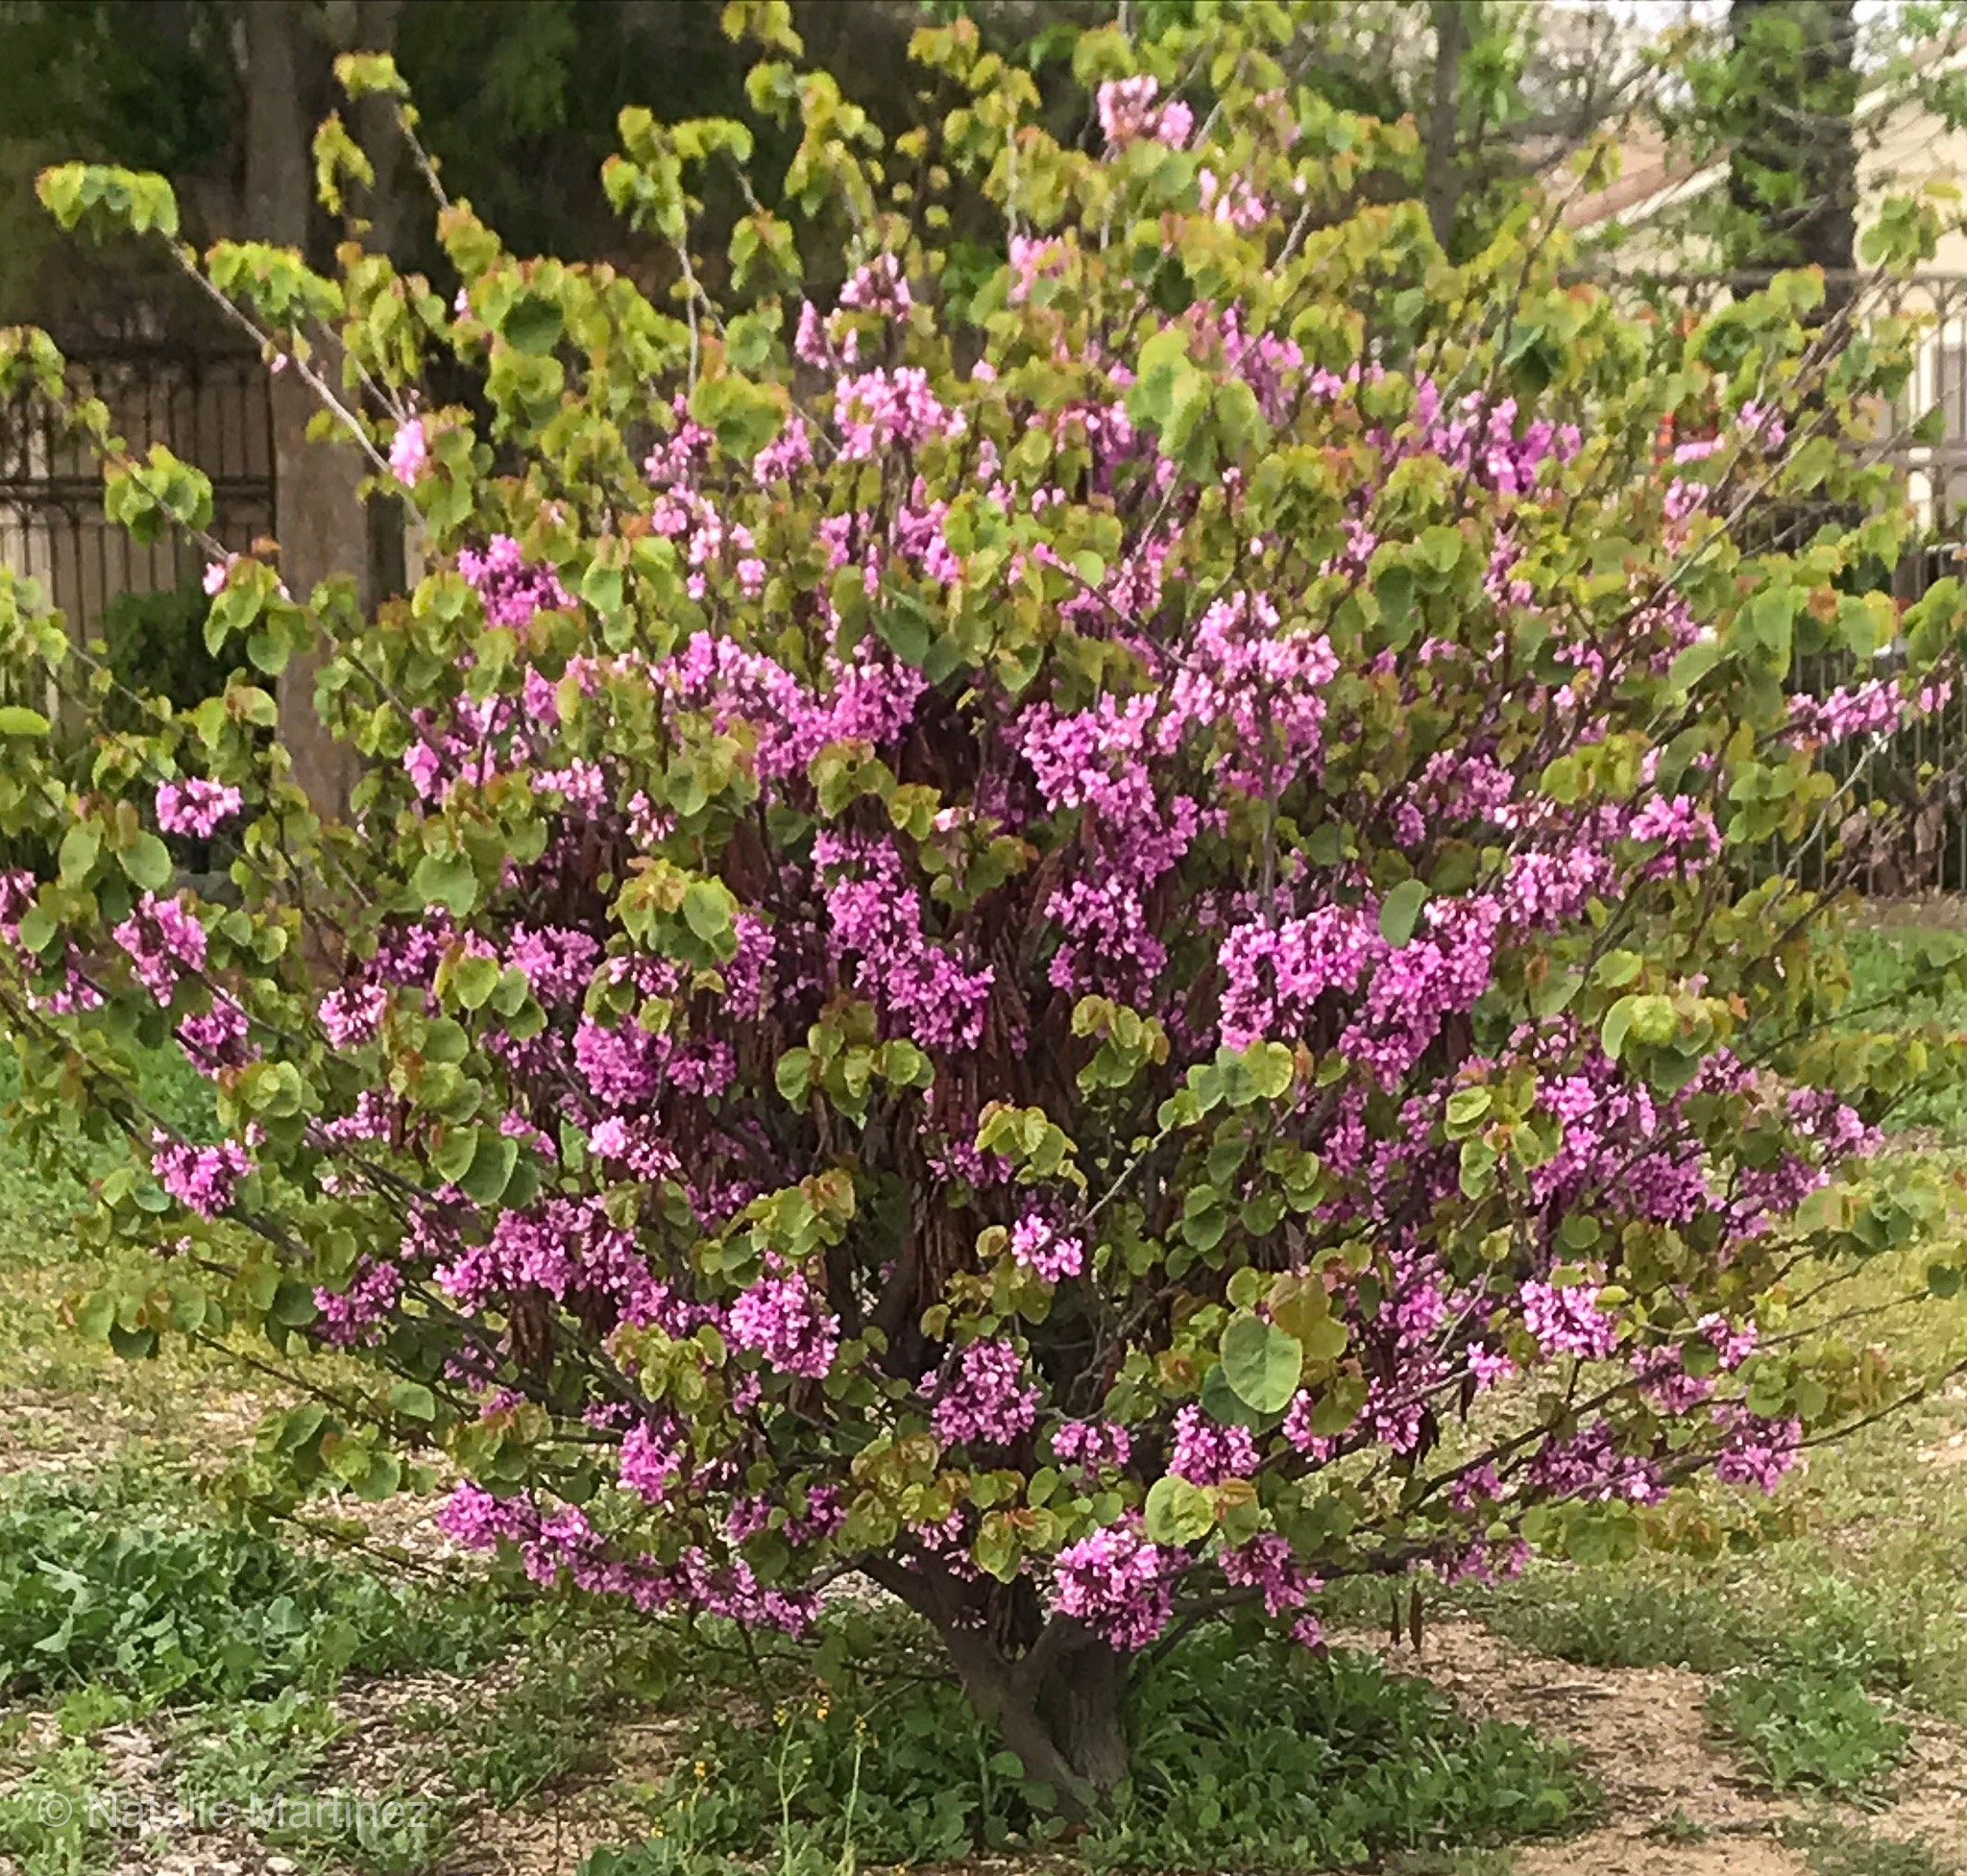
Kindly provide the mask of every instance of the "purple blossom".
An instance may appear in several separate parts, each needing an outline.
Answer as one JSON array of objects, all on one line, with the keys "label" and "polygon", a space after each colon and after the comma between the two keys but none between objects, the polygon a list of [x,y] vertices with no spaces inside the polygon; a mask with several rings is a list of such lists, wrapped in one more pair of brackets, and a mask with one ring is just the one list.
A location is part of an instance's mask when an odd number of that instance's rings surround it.
[{"label": "purple blossom", "polygon": [[1220,1564],[1225,1580],[1233,1588],[1249,1588],[1260,1592],[1267,1612],[1275,1619],[1299,1608],[1323,1585],[1319,1577],[1302,1567],[1287,1539],[1276,1533],[1260,1533],[1241,1546],[1225,1551]]},{"label": "purple blossom", "polygon": [[318,1017],[329,1046],[343,1051],[372,1042],[377,1037],[388,1007],[387,991],[380,984],[343,987],[325,994],[317,1007]]},{"label": "purple blossom", "polygon": [[820,1294],[803,1274],[763,1277],[732,1303],[726,1323],[730,1338],[738,1347],[759,1352],[770,1368],[813,1379],[822,1379],[831,1369],[838,1347],[838,1324]]},{"label": "purple blossom", "polygon": [[208,840],[224,822],[243,811],[244,797],[238,789],[201,777],[190,777],[181,783],[161,783],[156,791],[155,809],[158,826],[166,832]]},{"label": "purple blossom", "polygon": [[937,1439],[946,1447],[969,1444],[1002,1447],[1013,1442],[1032,1426],[1041,1396],[1038,1388],[1028,1385],[1024,1361],[1015,1345],[1005,1338],[969,1343],[958,1356],[954,1370],[924,1389],[933,1393],[932,1425]]},{"label": "purple blossom", "polygon": [[1117,1423],[1070,1421],[1062,1423],[1052,1435],[1053,1453],[1059,1466],[1076,1468],[1087,1474],[1096,1474],[1105,1467],[1125,1468],[1131,1454],[1131,1442],[1128,1430]]},{"label": "purple blossom", "polygon": [[1201,1486],[1216,1485],[1229,1478],[1249,1477],[1257,1471],[1260,1460],[1251,1432],[1244,1426],[1220,1425],[1208,1419],[1198,1404],[1190,1402],[1178,1409],[1175,1418],[1173,1450],[1167,1465],[1169,1473]]},{"label": "purple blossom", "polygon": [[1106,1526],[1062,1548],[1053,1560],[1051,1604],[1054,1613],[1076,1619],[1110,1645],[1125,1652],[1137,1652],[1161,1635],[1172,1616],[1174,1585],[1185,1562],[1180,1552],[1151,1544],[1135,1522]]},{"label": "purple blossom", "polygon": [[237,1182],[255,1169],[250,1154],[238,1143],[228,1141],[215,1146],[201,1146],[174,1140],[159,1129],[152,1133],[151,1168],[166,1191],[182,1205],[209,1220],[231,1208]]},{"label": "purple blossom", "polygon": [[400,1300],[402,1289],[401,1272],[395,1263],[363,1255],[349,1285],[341,1291],[317,1286],[315,1296],[322,1337],[332,1345],[348,1349],[370,1344],[378,1339],[378,1329]]},{"label": "purple blossom", "polygon": [[620,1482],[651,1505],[661,1505],[683,1474],[689,1451],[687,1433],[680,1424],[672,1421],[660,1429],[644,1423],[631,1426],[622,1438],[618,1456]]},{"label": "purple blossom", "polygon": [[1569,1354],[1584,1359],[1602,1359],[1610,1356],[1617,1347],[1617,1319],[1598,1306],[1598,1289],[1588,1285],[1558,1286],[1534,1280],[1521,1285],[1520,1298],[1525,1327],[1537,1339],[1546,1359]]},{"label": "purple blossom", "polygon": [[218,996],[209,1011],[185,1015],[177,1026],[177,1035],[192,1065],[204,1074],[212,1075],[222,1070],[243,1067],[257,1057],[258,1051],[250,1044],[250,1021],[245,1011],[229,997]]},{"label": "purple blossom", "polygon": [[179,899],[161,899],[146,891],[135,910],[113,930],[113,938],[130,958],[134,975],[159,1005],[168,1007],[182,975],[203,969],[206,954],[206,934],[193,913]]},{"label": "purple blossom", "polygon": [[1082,1238],[1061,1234],[1051,1221],[1035,1213],[1027,1213],[1010,1230],[1009,1246],[1015,1261],[1044,1281],[1053,1284],[1081,1274],[1086,1259]]},{"label": "purple blossom", "polygon": [[429,457],[428,444],[424,422],[420,419],[412,419],[398,427],[393,437],[388,454],[390,471],[397,481],[406,489],[414,487],[427,465]]},{"label": "purple blossom", "polygon": [[1723,1433],[1723,1444],[1714,1466],[1714,1477],[1723,1483],[1755,1485],[1765,1493],[1773,1493],[1783,1477],[1802,1461],[1803,1427],[1797,1417],[1773,1418],[1758,1415],[1739,1405],[1722,1404],[1713,1411]]}]

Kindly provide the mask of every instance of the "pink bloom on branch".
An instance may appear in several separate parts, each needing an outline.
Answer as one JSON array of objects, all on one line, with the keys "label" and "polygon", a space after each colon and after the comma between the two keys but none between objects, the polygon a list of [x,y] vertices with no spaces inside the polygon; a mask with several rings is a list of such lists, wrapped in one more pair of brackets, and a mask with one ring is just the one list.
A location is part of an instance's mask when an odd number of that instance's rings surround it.
[{"label": "pink bloom on branch", "polygon": [[177,1035],[193,1067],[209,1076],[221,1069],[241,1067],[256,1058],[258,1051],[249,1043],[250,1022],[245,1010],[229,998],[219,997],[210,1011],[187,1015],[178,1025]]},{"label": "pink bloom on branch", "polygon": [[231,569],[241,557],[237,554],[228,554],[224,560],[208,563],[202,577],[203,590],[207,597],[215,597],[226,585]]},{"label": "pink bloom on branch", "polygon": [[358,987],[344,987],[326,994],[316,1011],[329,1045],[339,1051],[359,1046],[376,1039],[388,1006],[387,992],[379,984]]},{"label": "pink bloom on branch", "polygon": [[217,1217],[231,1206],[237,1181],[253,1170],[253,1161],[245,1149],[232,1141],[206,1148],[174,1140],[160,1130],[153,1133],[152,1170],[167,1192],[186,1207],[208,1219]]},{"label": "pink bloom on branch", "polygon": [[1053,1561],[1052,1611],[1077,1620],[1115,1648],[1133,1653],[1148,1645],[1164,1630],[1173,1613],[1174,1583],[1186,1562],[1179,1551],[1151,1544],[1136,1523],[1125,1523],[1101,1529],[1061,1549]]},{"label": "pink bloom on branch", "polygon": [[1054,1283],[1081,1274],[1085,1261],[1085,1249],[1081,1237],[1061,1235],[1051,1222],[1035,1214],[1026,1214],[1011,1229],[1009,1243],[1014,1260],[1046,1282]]},{"label": "pink bloom on branch", "polygon": [[1114,1422],[1063,1422],[1052,1435],[1053,1455],[1060,1467],[1073,1467],[1094,1474],[1105,1467],[1125,1468],[1131,1454],[1131,1441],[1127,1429]]},{"label": "pink bloom on branch", "polygon": [[181,783],[162,782],[156,791],[155,809],[158,824],[162,831],[208,840],[220,825],[242,811],[245,799],[238,789],[202,777],[191,777]]},{"label": "pink bloom on branch", "polygon": [[619,1451],[619,1466],[621,1482],[651,1505],[661,1504],[682,1475],[689,1446],[680,1426],[672,1425],[659,1432],[645,1424],[633,1426],[623,1435]]},{"label": "pink bloom on branch", "polygon": [[147,891],[138,905],[125,920],[114,928],[113,937],[130,958],[134,974],[158,1004],[168,1006],[181,976],[202,970],[206,957],[206,935],[194,914],[178,899],[161,899]]},{"label": "pink bloom on branch", "polygon": [[314,1295],[323,1338],[336,1347],[349,1348],[370,1345],[379,1339],[376,1332],[399,1303],[402,1288],[401,1275],[396,1264],[363,1255],[352,1281],[342,1292],[317,1286]]},{"label": "pink bloom on branch", "polygon": [[1717,1406],[1714,1414],[1724,1432],[1724,1444],[1714,1466],[1714,1477],[1723,1483],[1754,1484],[1765,1493],[1773,1493],[1781,1479],[1801,1462],[1803,1428],[1798,1418],[1770,1419],[1736,1404]]},{"label": "pink bloom on branch", "polygon": [[831,1368],[838,1346],[838,1325],[821,1295],[803,1275],[763,1278],[731,1304],[726,1327],[731,1339],[738,1347],[760,1353],[769,1367],[812,1379],[823,1378]]},{"label": "pink bloom on branch", "polygon": [[1221,1562],[1223,1576],[1232,1587],[1254,1589],[1260,1594],[1268,1613],[1275,1618],[1301,1608],[1310,1596],[1323,1587],[1322,1580],[1299,1563],[1288,1540],[1276,1533],[1261,1533],[1236,1548],[1225,1550]]},{"label": "pink bloom on branch", "polygon": [[388,457],[390,470],[396,480],[406,489],[414,487],[429,461],[428,442],[422,419],[412,419],[398,427],[392,440]]},{"label": "pink bloom on branch", "polygon": [[1202,1407],[1192,1402],[1181,1407],[1176,1415],[1174,1446],[1167,1468],[1170,1474],[1201,1486],[1216,1485],[1229,1478],[1249,1477],[1257,1471],[1260,1461],[1251,1432],[1244,1426],[1220,1425],[1206,1418]]},{"label": "pink bloom on branch", "polygon": [[955,1370],[925,1384],[925,1392],[933,1392],[932,1425],[938,1440],[946,1447],[969,1443],[1001,1447],[1013,1442],[1033,1425],[1040,1398],[1037,1387],[1024,1385],[1026,1375],[1023,1359],[1014,1344],[1002,1338],[972,1343],[960,1351]]},{"label": "pink bloom on branch", "polygon": [[1603,1359],[1616,1349],[1616,1319],[1597,1306],[1598,1289],[1585,1284],[1560,1288],[1549,1283],[1531,1281],[1523,1283],[1520,1293],[1525,1326],[1537,1339],[1546,1359],[1567,1354],[1586,1359]]}]

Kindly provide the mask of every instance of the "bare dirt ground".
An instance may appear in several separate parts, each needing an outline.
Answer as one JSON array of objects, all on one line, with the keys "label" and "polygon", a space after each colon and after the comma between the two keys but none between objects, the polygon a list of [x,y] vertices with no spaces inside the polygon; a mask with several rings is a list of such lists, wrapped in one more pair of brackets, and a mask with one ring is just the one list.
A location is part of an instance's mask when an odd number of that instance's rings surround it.
[{"label": "bare dirt ground", "polygon": [[[1573,1742],[1605,1793],[1606,1813],[1598,1828],[1565,1842],[1523,1847],[1515,1856],[1518,1876],[1809,1876],[1806,1859],[1778,1840],[1779,1830],[1812,1815],[1806,1806],[1761,1790],[1732,1764],[1708,1736],[1702,1705],[1708,1684],[1700,1676],[1681,1669],[1587,1669],[1514,1647],[1473,1621],[1455,1621],[1429,1634],[1419,1661],[1405,1648],[1391,1659],[1445,1687],[1471,1714],[1530,1724],[1544,1736]],[[1913,1716],[1914,1742],[1896,1783],[1900,1801],[1874,1815],[1829,1807],[1833,1818],[1884,1839],[1921,1846],[1941,1865],[1967,1859],[1967,1742],[1958,1731]]]}]

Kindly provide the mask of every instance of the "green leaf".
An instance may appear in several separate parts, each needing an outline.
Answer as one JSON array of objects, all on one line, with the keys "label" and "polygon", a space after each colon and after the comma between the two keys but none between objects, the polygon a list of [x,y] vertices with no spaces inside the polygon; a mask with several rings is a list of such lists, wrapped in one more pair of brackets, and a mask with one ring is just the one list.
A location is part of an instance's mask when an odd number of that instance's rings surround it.
[{"label": "green leaf", "polygon": [[1593,974],[1594,982],[1608,988],[1621,988],[1637,979],[1643,967],[1644,961],[1640,955],[1630,950],[1618,949],[1608,952],[1599,960]]},{"label": "green leaf", "polygon": [[1260,1413],[1241,1401],[1229,1384],[1223,1365],[1218,1361],[1210,1366],[1204,1377],[1202,1393],[1202,1403],[1205,1412],[1219,1424],[1240,1425],[1262,1431],[1275,1417]]},{"label": "green leaf", "polygon": [[716,881],[699,880],[692,883],[685,892],[682,908],[684,919],[692,933],[707,943],[716,943],[732,926],[732,902],[728,889]]},{"label": "green leaf", "polygon": [[426,854],[418,864],[412,877],[412,888],[425,905],[442,905],[459,919],[469,914],[476,901],[478,885],[471,860],[463,854]]},{"label": "green leaf", "polygon": [[504,1193],[518,1159],[518,1142],[510,1136],[481,1128],[470,1166],[456,1182],[466,1195],[481,1205],[494,1205]]},{"label": "green leaf", "polygon": [[303,1327],[313,1322],[319,1313],[312,1285],[296,1279],[284,1279],[279,1283],[269,1312],[274,1321],[289,1328]]},{"label": "green leaf", "polygon": [[1215,1523],[1214,1504],[1208,1494],[1186,1479],[1170,1474],[1159,1478],[1150,1490],[1144,1506],[1146,1531],[1153,1542],[1165,1545],[1194,1544],[1207,1537]]},{"label": "green leaf", "polygon": [[1639,1001],[1639,997],[1628,995],[1617,1000],[1607,1013],[1601,1026],[1600,1036],[1601,1045],[1606,1055],[1615,1061],[1618,1060]]},{"label": "green leaf", "polygon": [[352,1484],[357,1498],[367,1502],[377,1502],[392,1496],[400,1487],[401,1473],[401,1463],[393,1453],[377,1452],[373,1457],[368,1467]]},{"label": "green leaf", "polygon": [[814,1059],[810,1051],[804,1048],[792,1048],[779,1058],[774,1070],[775,1085],[784,1099],[794,1108],[805,1106],[810,1088]]},{"label": "green leaf", "polygon": [[436,1401],[431,1389],[421,1383],[404,1379],[396,1381],[389,1390],[389,1399],[392,1409],[406,1418],[426,1422],[434,1420],[437,1412]]},{"label": "green leaf", "polygon": [[144,831],[117,856],[124,871],[134,884],[153,892],[163,891],[171,884],[175,870],[168,849],[158,836]]},{"label": "green leaf", "polygon": [[50,719],[39,712],[23,705],[0,705],[0,735],[42,737],[49,734],[51,727]]},{"label": "green leaf", "polygon": [[1459,529],[1443,524],[1434,524],[1423,530],[1419,543],[1421,557],[1431,569],[1443,575],[1451,573],[1461,559],[1465,544]]},{"label": "green leaf", "polygon": [[519,352],[532,355],[542,355],[551,353],[558,344],[562,335],[564,321],[560,305],[552,300],[537,293],[524,293],[514,302],[500,329],[505,341]]},{"label": "green leaf", "polygon": [[474,952],[459,961],[450,974],[450,986],[460,1005],[467,1010],[476,1010],[484,1005],[498,987],[501,976],[500,965],[496,958]]},{"label": "green leaf", "polygon": [[1723,647],[1717,639],[1706,638],[1689,645],[1675,656],[1669,670],[1668,682],[1675,691],[1684,693],[1691,690],[1723,656]]},{"label": "green leaf", "polygon": [[454,1184],[464,1177],[472,1166],[477,1151],[478,1132],[477,1128],[466,1127],[448,1130],[443,1138],[430,1154],[430,1168],[446,1182]]},{"label": "green leaf", "polygon": [[1298,1339],[1250,1311],[1240,1311],[1230,1319],[1222,1335],[1221,1355],[1226,1379],[1238,1398],[1258,1413],[1278,1413],[1290,1404],[1301,1377],[1304,1351]]},{"label": "green leaf", "polygon": [[1417,926],[1421,911],[1429,896],[1429,888],[1420,879],[1409,879],[1393,888],[1382,900],[1379,917],[1379,930],[1383,939],[1396,947],[1402,947],[1409,941]]},{"label": "green leaf", "polygon": [[96,861],[100,848],[100,830],[94,823],[79,820],[70,826],[60,844],[59,865],[61,878],[67,883],[78,884],[85,880]]}]

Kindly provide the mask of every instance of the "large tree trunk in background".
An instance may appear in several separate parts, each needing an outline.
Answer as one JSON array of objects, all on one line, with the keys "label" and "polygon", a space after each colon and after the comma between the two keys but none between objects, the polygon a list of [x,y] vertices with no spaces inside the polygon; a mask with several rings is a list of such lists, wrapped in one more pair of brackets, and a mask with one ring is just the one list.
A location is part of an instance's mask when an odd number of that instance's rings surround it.
[{"label": "large tree trunk in background", "polygon": [[[1736,208],[1755,218],[1755,232],[1745,235],[1734,263],[1757,270],[1817,265],[1827,273],[1824,317],[1835,316],[1850,301],[1848,275],[1855,265],[1858,181],[1854,114],[1858,93],[1855,0],[1733,0],[1729,20],[1734,55],[1731,78],[1747,123],[1731,152],[1730,198]],[[1758,171],[1794,181],[1794,199],[1773,201]],[[1801,38],[1800,50],[1792,51],[1777,42],[1793,35]]]},{"label": "large tree trunk in background", "polygon": [[[351,112],[353,133],[371,158],[375,183],[361,191],[360,213],[371,223],[367,242],[371,251],[402,262],[408,206],[418,200],[426,210],[432,206],[418,181],[414,193],[403,186],[412,178],[406,146],[397,124],[392,100],[372,94],[354,102]],[[404,591],[406,583],[405,504],[394,497],[370,501],[367,517],[368,551],[364,567],[363,599],[366,607]],[[395,51],[403,0],[357,0],[352,51],[379,52]]]},{"label": "large tree trunk in background", "polygon": [[1060,1813],[1080,1820],[1096,1814],[1127,1775],[1130,1760],[1126,1726],[1127,1659],[1069,1619],[1045,1616],[1026,1585],[980,1585],[882,1560],[865,1566],[869,1574],[935,1627],[972,1706],[1018,1758],[1028,1778],[1051,1786]]},{"label": "large tree trunk in background", "polygon": [[1457,172],[1461,63],[1470,42],[1469,23],[1464,7],[1473,0],[1432,0],[1431,14],[1436,45],[1432,96],[1424,148],[1423,201],[1435,238],[1445,253],[1451,251],[1460,189]]},{"label": "large tree trunk in background", "polygon": [[[1730,156],[1729,201],[1742,217],[1728,257],[1732,265],[1761,277],[1785,268],[1815,265],[1825,272],[1825,298],[1805,319],[1837,340],[1853,297],[1858,181],[1855,110],[1858,93],[1854,0],[1733,0],[1728,20],[1733,46],[1729,71],[1737,133]],[[1806,499],[1773,505],[1763,518],[1761,547],[1797,551],[1824,525],[1854,526],[1859,516],[1849,506]],[[1821,434],[1832,435],[1821,397],[1810,396],[1803,407]]]},{"label": "large tree trunk in background", "polygon": [[[308,253],[314,225],[310,150],[317,92],[328,51],[307,0],[255,0],[244,10],[247,85],[244,235]],[[330,574],[354,575],[365,606],[375,600],[371,523],[357,491],[365,460],[352,444],[308,442],[305,427],[318,407],[306,385],[291,370],[272,378],[277,533],[282,577],[299,598]],[[324,819],[345,816],[354,772],[352,752],[332,740],[315,709],[314,689],[323,655],[313,652],[295,657],[278,682],[280,732],[297,781]]]}]

